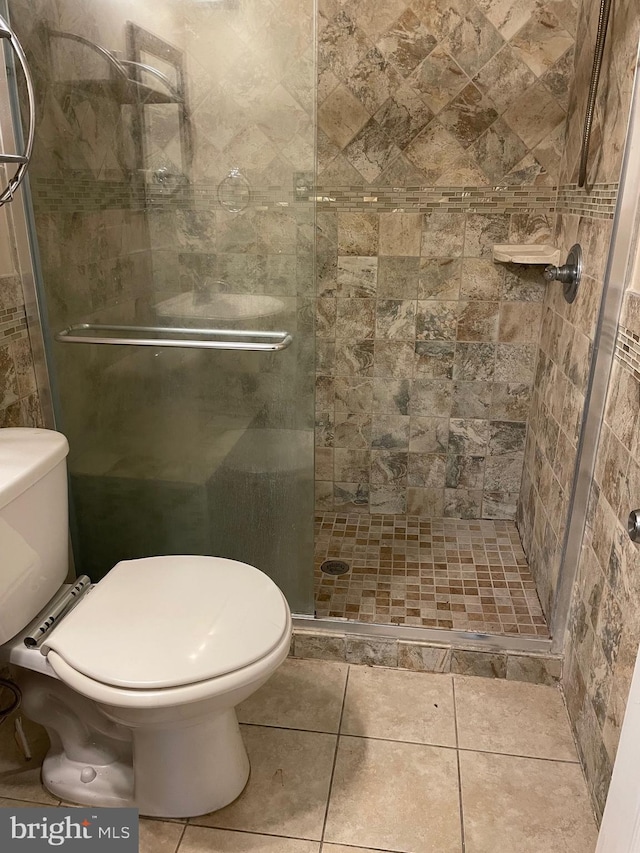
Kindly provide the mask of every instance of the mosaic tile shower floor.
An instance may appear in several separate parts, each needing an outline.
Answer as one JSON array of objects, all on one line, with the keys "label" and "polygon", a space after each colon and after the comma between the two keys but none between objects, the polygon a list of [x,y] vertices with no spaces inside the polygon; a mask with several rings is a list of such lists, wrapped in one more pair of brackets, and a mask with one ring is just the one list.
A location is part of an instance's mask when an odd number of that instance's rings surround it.
[{"label": "mosaic tile shower floor", "polygon": [[[315,564],[314,570],[316,613],[318,617],[346,618],[355,621],[443,628],[533,637],[549,637],[548,630],[515,524],[511,521],[440,519],[424,519],[412,516],[327,513],[316,515]],[[319,568],[324,560],[345,560],[351,568],[347,574],[336,576],[326,574]]]}]

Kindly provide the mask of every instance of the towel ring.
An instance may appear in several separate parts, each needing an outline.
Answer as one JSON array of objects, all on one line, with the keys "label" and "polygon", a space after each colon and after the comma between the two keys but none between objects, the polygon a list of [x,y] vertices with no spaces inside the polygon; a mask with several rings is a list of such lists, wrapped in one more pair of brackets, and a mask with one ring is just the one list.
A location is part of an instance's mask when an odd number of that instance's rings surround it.
[{"label": "towel ring", "polygon": [[0,39],[4,39],[12,48],[19,62],[23,72],[26,84],[29,109],[29,125],[24,154],[10,154],[0,153],[0,164],[17,165],[17,169],[14,175],[9,181],[7,186],[0,194],[0,206],[12,200],[14,195],[24,178],[32,156],[35,132],[35,96],[33,82],[24,51],[15,33],[4,18],[0,15]]}]

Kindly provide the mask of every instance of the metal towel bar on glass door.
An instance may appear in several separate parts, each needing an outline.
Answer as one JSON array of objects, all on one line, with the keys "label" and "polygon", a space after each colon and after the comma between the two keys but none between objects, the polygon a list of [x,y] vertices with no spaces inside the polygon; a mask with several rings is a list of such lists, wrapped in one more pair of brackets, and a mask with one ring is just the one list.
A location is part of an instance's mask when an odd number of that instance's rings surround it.
[{"label": "metal towel bar on glass door", "polygon": [[[276,352],[288,348],[293,340],[292,334],[282,331],[264,331],[225,329],[191,328],[155,326],[134,326],[84,323],[73,325],[57,333],[55,337],[58,342],[76,343],[210,349],[244,351],[257,351]],[[247,338],[256,340],[242,340]]]},{"label": "metal towel bar on glass door", "polygon": [[15,193],[25,176],[32,155],[34,142],[36,117],[35,112],[35,96],[33,83],[27,61],[21,45],[16,35],[4,18],[0,15],[0,39],[11,46],[22,68],[26,85],[29,111],[29,127],[25,146],[24,154],[12,154],[0,153],[0,164],[17,165],[17,169],[14,175],[9,181],[7,186],[0,194],[0,206],[7,202],[12,200]]}]

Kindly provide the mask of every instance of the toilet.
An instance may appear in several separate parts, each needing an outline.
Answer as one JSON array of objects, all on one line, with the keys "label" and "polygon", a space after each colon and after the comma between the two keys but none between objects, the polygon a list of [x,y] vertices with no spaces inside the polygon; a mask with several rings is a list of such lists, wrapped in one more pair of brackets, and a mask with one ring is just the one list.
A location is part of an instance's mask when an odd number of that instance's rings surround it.
[{"label": "toilet", "polygon": [[62,800],[88,805],[137,807],[142,815],[177,818],[204,814],[225,807],[241,793],[249,777],[249,763],[234,708],[266,682],[288,654],[292,627],[290,611],[281,590],[262,572],[242,562],[208,556],[159,556],[120,562],[99,582],[80,591],[69,609],[42,634],[38,627],[50,624],[61,596],[70,597],[64,582],[68,571],[67,442],[64,436],[51,430],[0,429],[0,664],[8,664],[22,692],[23,714],[46,728],[51,744],[41,769],[44,786]]}]

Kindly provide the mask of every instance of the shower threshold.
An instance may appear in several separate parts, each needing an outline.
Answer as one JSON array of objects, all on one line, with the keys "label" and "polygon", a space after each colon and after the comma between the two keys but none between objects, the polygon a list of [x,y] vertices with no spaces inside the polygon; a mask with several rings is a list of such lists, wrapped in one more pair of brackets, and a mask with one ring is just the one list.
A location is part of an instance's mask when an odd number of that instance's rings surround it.
[{"label": "shower threshold", "polygon": [[[315,565],[315,626],[347,629],[350,634],[356,626],[364,633],[428,640],[486,645],[488,640],[494,647],[547,651],[550,647],[549,632],[515,524],[511,521],[495,520],[427,519],[413,516],[325,512],[316,516]],[[340,560],[349,565],[347,574],[333,575],[321,571],[322,563]]]}]

